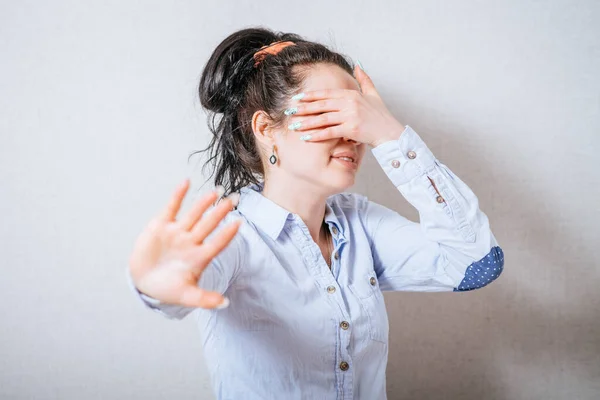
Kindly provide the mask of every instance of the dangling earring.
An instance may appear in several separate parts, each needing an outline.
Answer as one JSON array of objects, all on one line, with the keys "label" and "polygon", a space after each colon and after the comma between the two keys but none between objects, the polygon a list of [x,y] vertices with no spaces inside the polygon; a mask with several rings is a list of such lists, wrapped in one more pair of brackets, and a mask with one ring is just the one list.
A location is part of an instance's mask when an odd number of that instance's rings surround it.
[{"label": "dangling earring", "polygon": [[273,145],[272,154],[269,159],[270,163],[274,165],[277,161],[277,157],[275,155],[275,145]]}]

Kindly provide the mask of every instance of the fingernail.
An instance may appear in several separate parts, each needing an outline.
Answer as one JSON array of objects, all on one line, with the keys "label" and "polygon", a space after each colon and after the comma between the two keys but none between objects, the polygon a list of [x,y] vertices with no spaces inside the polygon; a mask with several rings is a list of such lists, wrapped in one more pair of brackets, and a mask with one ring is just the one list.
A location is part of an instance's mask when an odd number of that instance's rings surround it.
[{"label": "fingernail", "polygon": [[300,140],[306,141],[311,139],[312,137],[312,135],[308,134],[309,135],[304,135],[300,137]]},{"label": "fingernail", "polygon": [[219,304],[219,305],[214,308],[218,309],[223,309],[228,307],[230,303],[229,299],[226,297],[225,296],[223,302]]},{"label": "fingernail", "polygon": [[301,126],[301,122],[299,121],[297,122],[295,122],[289,125],[288,124],[288,129],[292,130],[296,130],[297,129]]},{"label": "fingernail", "polygon": [[306,94],[302,92],[302,93],[297,94],[292,97],[291,99],[294,100],[298,100],[302,99],[305,95]]},{"label": "fingernail", "polygon": [[215,190],[217,194],[218,198],[222,197],[225,191],[224,187],[221,185],[217,185],[215,188]]},{"label": "fingernail", "polygon": [[360,60],[357,59],[357,62],[360,68],[364,71],[365,71],[360,61]]},{"label": "fingernail", "polygon": [[237,206],[237,205],[239,201],[240,195],[238,192],[235,192],[228,196],[228,197],[232,202],[234,207]]},{"label": "fingernail", "polygon": [[292,107],[294,108],[289,108],[284,111],[284,114],[287,115],[292,115],[297,113],[298,112],[298,108],[296,107]]}]

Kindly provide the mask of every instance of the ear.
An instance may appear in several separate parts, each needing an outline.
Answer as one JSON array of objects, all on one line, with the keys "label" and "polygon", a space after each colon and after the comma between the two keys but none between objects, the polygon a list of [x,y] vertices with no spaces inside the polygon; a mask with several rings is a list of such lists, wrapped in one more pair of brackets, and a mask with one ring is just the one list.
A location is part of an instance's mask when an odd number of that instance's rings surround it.
[{"label": "ear", "polygon": [[272,122],[268,115],[262,110],[258,110],[253,114],[252,121],[252,129],[257,143],[262,145],[262,147],[271,147],[274,142],[274,138],[270,126]]}]

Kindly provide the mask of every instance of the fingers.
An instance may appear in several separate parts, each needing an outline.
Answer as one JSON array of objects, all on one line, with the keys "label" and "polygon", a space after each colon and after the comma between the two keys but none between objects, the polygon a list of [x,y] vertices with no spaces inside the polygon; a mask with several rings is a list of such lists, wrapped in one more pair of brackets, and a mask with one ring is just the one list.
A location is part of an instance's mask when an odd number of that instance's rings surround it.
[{"label": "fingers", "polygon": [[[308,102],[330,98],[342,98],[350,94],[354,94],[358,93],[357,90],[347,89],[321,89],[317,90],[304,92],[304,95],[297,101],[302,102]],[[349,93],[353,91],[355,93]]]},{"label": "fingers", "polygon": [[288,129],[295,131],[302,131],[319,128],[333,126],[340,124],[345,121],[341,112],[329,112],[318,115],[299,118],[295,117],[290,119]]},{"label": "fingers", "polygon": [[223,188],[218,186],[215,190],[202,196],[194,205],[185,217],[181,219],[180,223],[182,228],[186,231],[192,230],[192,228],[206,211],[223,193]]},{"label": "fingers", "polygon": [[209,265],[211,260],[217,256],[223,249],[225,249],[237,233],[242,223],[242,219],[238,219],[227,224],[218,232],[212,237],[210,241],[203,243],[198,249],[198,253],[197,262],[193,263],[195,265],[200,265],[193,271],[196,276],[200,276],[203,270]]},{"label": "fingers", "polygon": [[208,309],[217,308],[226,308],[229,304],[229,300],[218,292],[210,291],[205,290],[196,286],[188,286],[181,294],[180,303],[185,306],[190,307],[199,307]]},{"label": "fingers", "polygon": [[195,243],[202,243],[219,224],[223,219],[233,208],[237,203],[239,199],[239,195],[235,193],[224,199],[212,210],[206,215],[192,228],[191,233],[192,241]]},{"label": "fingers", "polygon": [[327,140],[342,137],[346,137],[358,141],[358,140],[353,138],[348,130],[343,123],[342,124],[321,129],[317,129],[310,131],[303,131],[303,136],[300,137],[301,140],[313,142]]},{"label": "fingers", "polygon": [[[339,111],[342,107],[341,102],[337,99],[325,99],[311,102],[294,105],[295,109],[290,108],[285,112],[289,112],[285,115],[308,115],[324,113],[324,112]],[[290,112],[293,110],[295,112]]]},{"label": "fingers", "polygon": [[174,221],[178,212],[180,208],[184,197],[189,187],[189,179],[187,179],[177,187],[168,204],[164,210],[160,213],[159,218],[168,221]]}]

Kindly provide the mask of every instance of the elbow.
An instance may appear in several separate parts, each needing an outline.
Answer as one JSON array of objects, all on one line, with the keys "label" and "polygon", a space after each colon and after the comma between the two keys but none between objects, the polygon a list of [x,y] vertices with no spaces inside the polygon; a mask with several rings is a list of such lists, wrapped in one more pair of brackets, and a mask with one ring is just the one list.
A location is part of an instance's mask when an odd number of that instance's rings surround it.
[{"label": "elbow", "polygon": [[469,291],[483,288],[484,287],[497,280],[504,268],[504,255],[502,249],[498,246],[494,246],[488,254],[480,260],[471,264],[466,270],[464,278],[459,285],[454,291]]}]

